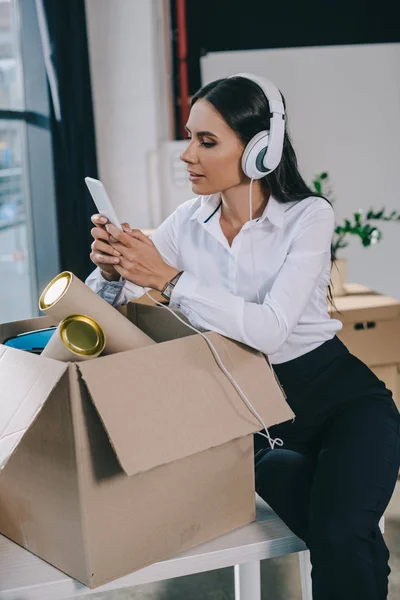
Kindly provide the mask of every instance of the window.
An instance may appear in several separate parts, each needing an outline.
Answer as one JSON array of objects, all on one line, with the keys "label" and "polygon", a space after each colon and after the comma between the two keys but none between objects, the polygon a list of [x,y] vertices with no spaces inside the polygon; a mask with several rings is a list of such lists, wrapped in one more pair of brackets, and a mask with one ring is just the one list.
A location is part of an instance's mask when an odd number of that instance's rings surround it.
[{"label": "window", "polygon": [[0,323],[38,316],[37,300],[42,288],[58,271],[58,259],[51,142],[49,127],[47,89],[43,56],[34,0],[0,0]]}]

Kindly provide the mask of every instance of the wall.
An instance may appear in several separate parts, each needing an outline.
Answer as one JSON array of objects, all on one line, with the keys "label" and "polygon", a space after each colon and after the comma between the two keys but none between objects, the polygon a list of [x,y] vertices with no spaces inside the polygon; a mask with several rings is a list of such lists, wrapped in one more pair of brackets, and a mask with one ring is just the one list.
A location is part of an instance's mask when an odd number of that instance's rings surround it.
[{"label": "wall", "polygon": [[157,165],[155,161],[155,153],[161,142],[170,138],[170,127],[168,68],[165,61],[165,52],[168,48],[168,38],[165,43],[164,13],[166,3],[161,0],[86,0],[86,6],[98,158],[100,176],[115,206],[118,215],[122,221],[127,221],[134,227],[146,228],[154,226],[159,220],[159,207],[157,203]]},{"label": "wall", "polygon": [[[340,46],[210,53],[202,59],[202,83],[239,72],[253,72],[267,77],[274,81],[284,94],[288,107],[289,127],[297,153],[301,170],[307,181],[311,182],[314,175],[324,170],[329,172],[334,189],[336,217],[338,222],[359,208],[367,209],[371,207],[400,210],[400,197],[398,177],[400,126],[400,44]],[[352,240],[350,247],[343,252],[349,259],[349,280],[359,282],[396,297],[400,298],[400,223],[382,223],[384,239],[375,247],[363,248],[358,238]]]}]

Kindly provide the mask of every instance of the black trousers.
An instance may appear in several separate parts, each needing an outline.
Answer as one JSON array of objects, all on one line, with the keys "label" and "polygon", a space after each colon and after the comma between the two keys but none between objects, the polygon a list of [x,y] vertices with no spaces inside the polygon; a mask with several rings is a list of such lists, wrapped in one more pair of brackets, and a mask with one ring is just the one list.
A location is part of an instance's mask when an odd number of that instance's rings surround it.
[{"label": "black trousers", "polygon": [[389,553],[378,525],[393,493],[400,466],[400,417],[391,393],[364,363],[351,354],[336,336],[318,348],[296,359],[273,366],[287,396],[287,401],[296,415],[295,419],[269,428],[271,439],[280,438],[285,444],[271,449],[267,438],[254,434],[256,492],[268,503],[296,535],[305,541],[311,552],[313,600],[386,600],[388,592]]}]

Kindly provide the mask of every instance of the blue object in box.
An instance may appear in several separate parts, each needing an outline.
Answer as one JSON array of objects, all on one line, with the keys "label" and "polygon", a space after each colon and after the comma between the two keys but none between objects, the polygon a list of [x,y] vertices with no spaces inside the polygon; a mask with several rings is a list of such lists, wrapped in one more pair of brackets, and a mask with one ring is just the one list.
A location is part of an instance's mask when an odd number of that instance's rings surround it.
[{"label": "blue object in box", "polygon": [[4,345],[36,354],[41,354],[41,353],[56,330],[56,325],[48,328],[19,334],[8,338],[3,343]]}]

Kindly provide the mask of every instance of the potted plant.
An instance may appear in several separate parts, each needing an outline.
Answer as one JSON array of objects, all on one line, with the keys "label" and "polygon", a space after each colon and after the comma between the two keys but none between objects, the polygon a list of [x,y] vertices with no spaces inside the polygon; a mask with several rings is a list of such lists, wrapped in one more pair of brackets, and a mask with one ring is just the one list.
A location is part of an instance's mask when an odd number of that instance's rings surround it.
[{"label": "potted plant", "polygon": [[[385,207],[377,211],[370,209],[365,213],[363,209],[360,209],[354,213],[352,219],[344,219],[343,223],[335,227],[331,248],[333,263],[331,274],[331,279],[335,296],[345,295],[345,290],[344,285],[347,275],[347,258],[338,256],[339,252],[349,245],[349,235],[355,235],[359,237],[363,246],[365,247],[373,245],[382,239],[383,235],[381,230],[370,222],[373,221],[396,221],[400,222],[400,211],[392,211],[386,215]],[[322,172],[314,178],[313,183],[314,190],[327,198],[334,203],[328,172]]]}]

